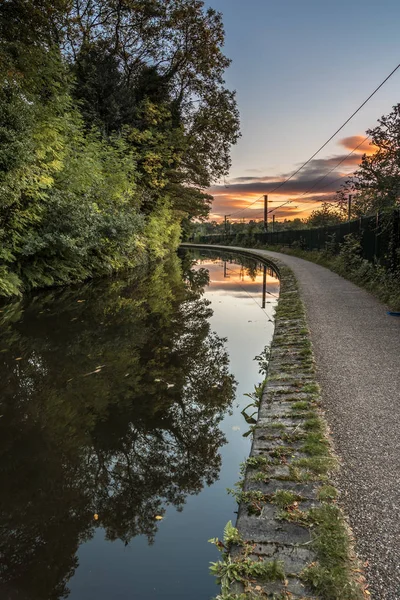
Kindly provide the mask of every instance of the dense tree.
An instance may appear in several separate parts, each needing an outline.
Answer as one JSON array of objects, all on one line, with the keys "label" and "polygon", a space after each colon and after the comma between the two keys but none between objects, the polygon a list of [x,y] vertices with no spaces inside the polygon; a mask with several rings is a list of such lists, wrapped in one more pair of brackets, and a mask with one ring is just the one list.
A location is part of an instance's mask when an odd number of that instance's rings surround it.
[{"label": "dense tree", "polygon": [[[203,2],[188,0],[174,0],[167,2],[116,2],[105,11],[106,3],[83,1],[74,3],[66,37],[66,51],[76,58],[78,77],[77,95],[88,109],[90,123],[102,121],[106,131],[126,125],[133,126],[137,132],[131,138],[138,148],[140,155],[145,154],[145,168],[139,161],[139,169],[147,180],[150,158],[162,172],[158,187],[163,187],[172,199],[174,207],[195,216],[207,216],[209,197],[201,191],[213,181],[228,173],[230,164],[229,148],[238,137],[238,115],[233,94],[224,88],[223,72],[230,63],[220,50],[224,35],[220,15],[211,9],[203,12]],[[148,135],[150,119],[152,135]]]},{"label": "dense tree", "polygon": [[82,280],[141,262],[146,251],[161,256],[178,243],[180,221],[208,215],[211,197],[203,191],[213,180],[227,173],[230,163],[229,148],[238,138],[238,117],[234,94],[225,88],[223,74],[230,61],[222,53],[224,34],[220,15],[197,0],[92,0],[5,0],[0,7],[0,142],[0,295],[13,295],[31,288]]},{"label": "dense tree", "polygon": [[363,156],[359,167],[339,192],[339,201],[342,206],[346,206],[348,194],[353,194],[352,207],[353,216],[364,216],[392,210],[400,205],[400,103],[393,107],[392,112],[378,120],[379,125],[367,131],[372,143],[378,149],[372,154]]},{"label": "dense tree", "polygon": [[344,217],[342,211],[339,210],[337,206],[329,202],[323,202],[320,208],[313,210],[310,215],[307,219],[306,222],[308,226],[317,228],[318,227],[324,227],[337,224],[343,221]]}]

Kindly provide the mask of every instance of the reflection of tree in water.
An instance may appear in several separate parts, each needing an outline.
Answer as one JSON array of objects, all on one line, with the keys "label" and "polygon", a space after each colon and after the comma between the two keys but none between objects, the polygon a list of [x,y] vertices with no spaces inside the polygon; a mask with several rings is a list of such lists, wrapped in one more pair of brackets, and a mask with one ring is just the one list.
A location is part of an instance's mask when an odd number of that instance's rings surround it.
[{"label": "reflection of tree in water", "polygon": [[204,258],[213,263],[221,263],[221,260],[231,264],[240,265],[244,268],[246,275],[253,281],[255,281],[257,277],[262,271],[262,265],[253,258],[249,258],[239,254],[232,254],[232,252],[224,252],[218,249],[216,257],[216,250],[198,249],[193,248],[191,251],[191,255],[197,260],[204,260]]},{"label": "reflection of tree in water", "polygon": [[[28,303],[4,306],[0,370],[3,392],[0,405],[0,467],[3,484],[0,499],[1,522],[0,561],[1,588],[7,597],[35,600],[56,599],[68,595],[67,583],[77,565],[75,554],[80,543],[89,539],[98,525],[104,527],[108,540],[120,539],[127,543],[135,536],[145,534],[151,543],[157,531],[156,515],[162,515],[169,503],[181,510],[188,494],[195,494],[218,478],[221,460],[218,449],[225,441],[218,424],[233,401],[234,381],[228,370],[228,357],[222,339],[210,332],[208,320],[212,311],[201,296],[207,273],[186,272],[183,279],[178,260],[173,259],[167,266],[159,266],[151,274],[93,283],[78,288],[39,294]],[[99,514],[99,521],[93,521],[94,512]]]}]

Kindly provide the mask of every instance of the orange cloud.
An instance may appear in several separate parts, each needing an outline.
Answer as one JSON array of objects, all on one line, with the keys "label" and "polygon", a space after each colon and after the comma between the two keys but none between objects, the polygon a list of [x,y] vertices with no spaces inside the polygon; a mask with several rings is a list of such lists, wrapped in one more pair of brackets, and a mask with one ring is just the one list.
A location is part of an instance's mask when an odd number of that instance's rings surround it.
[{"label": "orange cloud", "polygon": [[[268,220],[272,221],[274,213],[276,220],[292,219],[297,218],[307,218],[311,212],[320,206],[324,202],[329,202],[334,200],[332,192],[316,194],[304,197],[300,199],[292,198],[291,204],[280,205],[285,203],[286,199],[274,194],[269,196],[268,201],[269,202],[268,209],[274,211],[268,213]],[[237,222],[243,219],[246,221],[251,220],[262,221],[264,216],[263,203],[263,199],[251,206],[248,206],[256,199],[252,196],[241,198],[239,203],[227,195],[224,197],[215,197],[215,201],[213,205],[213,210],[210,215],[210,219],[219,222],[223,221],[223,215],[226,214],[231,222]],[[240,210],[246,206],[247,210]]]},{"label": "orange cloud", "polygon": [[355,148],[357,148],[355,154],[365,154],[369,155],[373,154],[377,151],[378,147],[373,144],[369,138],[365,140],[366,136],[358,135],[347,137],[340,140],[341,145],[348,150],[351,151]]},{"label": "orange cloud", "polygon": [[277,219],[298,217],[305,218],[324,201],[331,201],[335,193],[348,179],[360,163],[363,154],[372,154],[378,149],[365,136],[357,135],[340,139],[341,146],[352,153],[348,157],[349,153],[322,158],[313,159],[299,174],[280,187],[279,184],[286,180],[290,175],[280,173],[275,176],[255,175],[250,174],[232,179],[228,185],[215,185],[209,191],[214,197],[211,218],[220,221],[224,215],[231,215],[232,220],[247,219],[263,219],[263,195],[268,194],[272,209],[287,200],[292,199],[292,203],[274,211]]}]

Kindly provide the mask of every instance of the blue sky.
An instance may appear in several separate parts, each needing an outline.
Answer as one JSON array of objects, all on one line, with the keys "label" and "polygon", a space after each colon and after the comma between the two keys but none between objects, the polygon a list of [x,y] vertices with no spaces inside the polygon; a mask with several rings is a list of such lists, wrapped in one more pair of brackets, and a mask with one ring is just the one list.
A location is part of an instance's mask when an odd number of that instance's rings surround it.
[{"label": "blue sky", "polygon": [[[225,54],[233,61],[226,75],[227,87],[236,90],[242,125],[242,138],[232,152],[233,164],[229,180],[231,188],[215,186],[212,191],[216,197],[213,213],[224,213],[232,207],[240,208],[262,193],[260,181],[236,184],[235,178],[270,177],[277,178],[291,172],[309,157],[349,116],[400,61],[400,3],[388,0],[378,2],[354,0],[330,2],[311,0],[278,0],[210,0],[205,3],[223,13],[226,36]],[[400,101],[400,69],[317,158],[324,159],[343,156],[352,149],[348,143],[342,144],[343,137],[362,136],[367,128],[375,126],[379,117],[390,112],[392,106]],[[284,187],[277,199],[285,199],[297,190]],[[319,165],[314,164],[312,174],[324,172],[324,164],[321,160]],[[338,174],[347,172],[342,168]]]}]

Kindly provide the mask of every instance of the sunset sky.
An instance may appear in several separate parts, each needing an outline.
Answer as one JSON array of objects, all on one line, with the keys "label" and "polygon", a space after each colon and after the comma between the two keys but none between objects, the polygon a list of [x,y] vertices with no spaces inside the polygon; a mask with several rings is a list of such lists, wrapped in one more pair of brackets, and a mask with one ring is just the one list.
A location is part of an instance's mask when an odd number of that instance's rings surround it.
[{"label": "sunset sky", "polygon": [[[320,0],[207,0],[206,4],[222,12],[226,31],[225,52],[233,62],[226,75],[227,86],[236,90],[241,119],[242,137],[232,151],[233,164],[229,178],[210,188],[214,199],[211,217],[218,220],[245,207],[261,195],[266,194],[307,160],[338,128],[400,62],[400,3],[393,0],[360,0],[328,2]],[[304,217],[323,200],[330,198],[341,183],[338,178],[354,171],[363,153],[373,151],[367,142],[322,181],[315,183],[364,140],[366,129],[374,127],[379,117],[390,112],[392,106],[400,101],[400,69],[323,151],[299,174],[269,197],[271,208],[293,198],[293,203],[275,212],[277,219]],[[239,213],[231,218],[262,218],[262,200],[253,206]],[[311,193],[300,196],[312,187]]]}]

